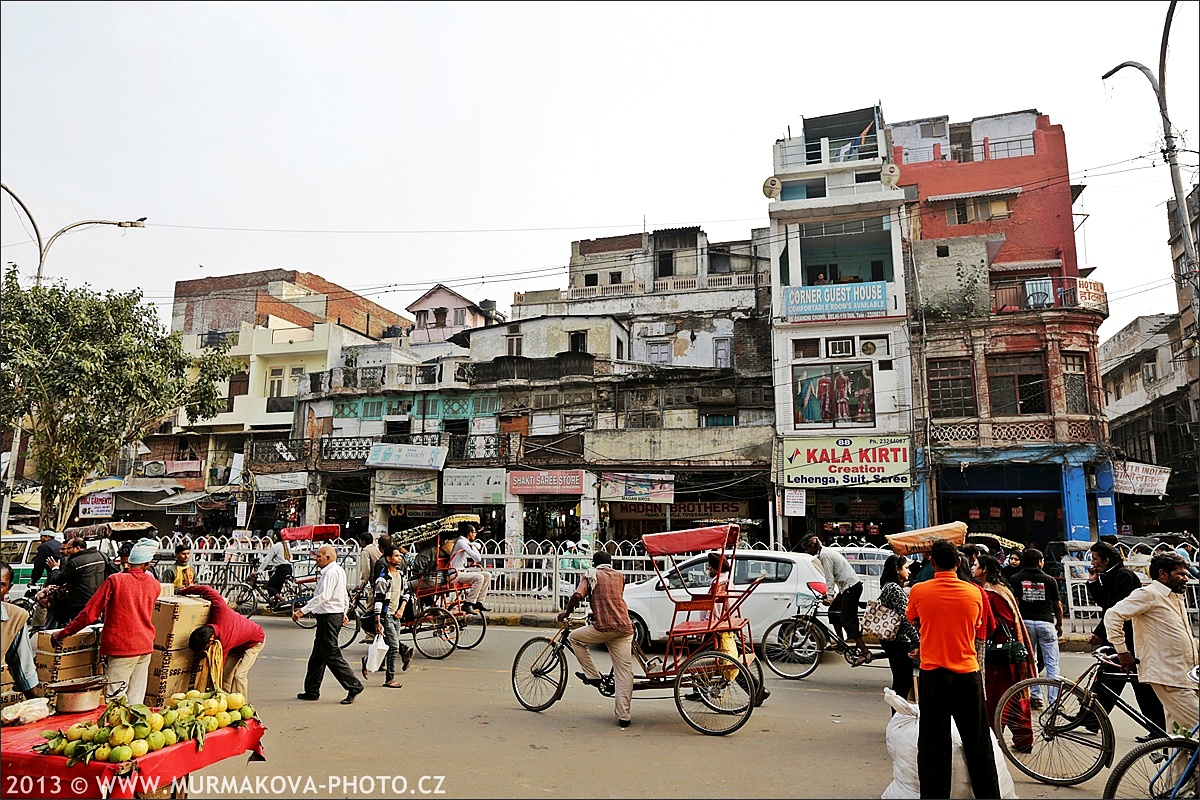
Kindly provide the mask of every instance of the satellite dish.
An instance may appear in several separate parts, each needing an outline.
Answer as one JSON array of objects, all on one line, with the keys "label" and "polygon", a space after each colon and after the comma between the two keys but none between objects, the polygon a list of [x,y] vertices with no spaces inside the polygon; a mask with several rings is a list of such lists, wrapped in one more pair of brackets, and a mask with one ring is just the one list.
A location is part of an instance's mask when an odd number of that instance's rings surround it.
[{"label": "satellite dish", "polygon": [[781,181],[776,177],[772,176],[765,180],[762,189],[764,195],[769,199],[775,199],[779,197],[781,193],[782,187]]},{"label": "satellite dish", "polygon": [[889,187],[895,187],[900,177],[900,171],[897,165],[893,163],[889,163],[884,165],[881,171],[881,181],[884,186]]}]

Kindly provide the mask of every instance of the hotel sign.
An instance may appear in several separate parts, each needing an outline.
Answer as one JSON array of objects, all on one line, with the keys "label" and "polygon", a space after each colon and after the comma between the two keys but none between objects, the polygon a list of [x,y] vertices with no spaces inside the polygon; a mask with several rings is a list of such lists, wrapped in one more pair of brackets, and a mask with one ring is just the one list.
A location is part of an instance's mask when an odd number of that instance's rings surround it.
[{"label": "hotel sign", "polygon": [[852,283],[799,287],[785,287],[783,295],[784,315],[788,317],[821,316],[840,314],[859,314],[888,311],[886,281],[873,282]]}]

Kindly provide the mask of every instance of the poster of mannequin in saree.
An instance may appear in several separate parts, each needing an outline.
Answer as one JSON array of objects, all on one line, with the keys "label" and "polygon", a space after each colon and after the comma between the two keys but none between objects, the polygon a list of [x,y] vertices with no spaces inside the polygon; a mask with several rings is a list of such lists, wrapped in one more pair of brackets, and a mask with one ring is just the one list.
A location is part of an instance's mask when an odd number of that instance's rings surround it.
[{"label": "poster of mannequin in saree", "polygon": [[831,365],[799,365],[793,367],[793,413],[795,426],[831,426],[873,424],[875,420],[873,383],[871,365],[865,362]]}]

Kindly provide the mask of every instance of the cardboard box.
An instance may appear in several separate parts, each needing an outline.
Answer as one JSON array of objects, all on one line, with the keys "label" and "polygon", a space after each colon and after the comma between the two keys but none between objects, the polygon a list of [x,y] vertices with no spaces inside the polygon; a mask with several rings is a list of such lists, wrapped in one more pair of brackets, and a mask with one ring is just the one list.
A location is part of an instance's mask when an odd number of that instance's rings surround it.
[{"label": "cardboard box", "polygon": [[93,664],[61,668],[48,668],[38,667],[38,673],[39,681],[43,683],[50,683],[100,674],[99,664]]},{"label": "cardboard box", "polygon": [[6,707],[26,699],[23,693],[19,692],[6,691],[0,694],[0,707]]},{"label": "cardboard box", "polygon": [[99,661],[98,650],[86,650],[63,653],[50,652],[39,650],[35,654],[35,665],[38,670],[60,670],[82,666],[95,666]]},{"label": "cardboard box", "polygon": [[152,619],[156,632],[154,648],[166,651],[186,649],[189,637],[195,629],[207,623],[211,604],[206,600],[186,595],[182,596],[161,597],[156,601]]},{"label": "cardboard box", "polygon": [[196,654],[190,649],[174,650],[162,650],[155,648],[151,655],[149,673],[151,679],[156,679],[174,674],[192,674],[197,666]]},{"label": "cardboard box", "polygon": [[155,676],[151,675],[148,680],[145,704],[152,707],[161,707],[173,694],[186,692],[195,686],[195,675],[193,671],[187,672],[178,672]]},{"label": "cardboard box", "polygon": [[6,693],[11,691],[14,684],[12,675],[8,668],[7,664],[0,658],[0,694]]},{"label": "cardboard box", "polygon": [[65,638],[57,645],[52,642],[51,636],[56,630],[43,630],[38,633],[36,645],[36,650],[57,653],[67,653],[97,649],[102,626],[97,624],[85,627],[77,633]]}]

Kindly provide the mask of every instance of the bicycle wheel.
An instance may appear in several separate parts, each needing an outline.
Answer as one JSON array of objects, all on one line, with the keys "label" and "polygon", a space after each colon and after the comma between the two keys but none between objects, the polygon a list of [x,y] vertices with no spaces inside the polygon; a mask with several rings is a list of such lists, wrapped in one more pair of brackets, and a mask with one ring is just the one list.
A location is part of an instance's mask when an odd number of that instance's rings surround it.
[{"label": "bicycle wheel", "polygon": [[[1075,785],[1096,776],[1111,761],[1115,739],[1109,717],[1089,693],[1062,678],[1039,678],[1021,680],[1004,693],[997,704],[993,728],[1005,755],[1020,771],[1041,782],[1054,785]],[[1040,709],[1030,708],[1029,693],[1030,688],[1038,688],[1044,704]],[[1053,703],[1049,699],[1051,686],[1057,690],[1057,698]],[[1091,733],[1085,723],[1090,720],[1098,729]]]},{"label": "bicycle wheel", "polygon": [[413,624],[412,635],[415,647],[426,658],[438,660],[448,657],[458,646],[459,628],[454,616],[444,608],[434,607],[426,610],[421,618]]},{"label": "bicycle wheel", "polygon": [[251,584],[246,583],[235,587],[230,594],[228,605],[238,613],[249,618],[261,612],[261,600],[257,591]]},{"label": "bicycle wheel", "polygon": [[525,709],[537,712],[544,711],[560,699],[564,693],[567,679],[567,667],[565,655],[555,641],[540,635],[529,640],[520,647],[514,659],[512,670],[512,687],[518,700]]},{"label": "bicycle wheel", "polygon": [[487,617],[481,614],[465,614],[456,618],[460,629],[458,647],[464,649],[471,649],[480,644],[486,634],[487,628]]},{"label": "bicycle wheel", "polygon": [[1200,792],[1200,768],[1197,763],[1197,740],[1161,738],[1139,745],[1124,756],[1114,769],[1104,789],[1103,798],[1196,798]]},{"label": "bicycle wheel", "polygon": [[338,644],[340,649],[344,649],[355,642],[361,626],[361,616],[357,607],[351,603],[346,613],[346,618],[340,628],[338,634]]},{"label": "bicycle wheel", "polygon": [[815,671],[826,645],[826,640],[823,631],[807,619],[791,617],[776,622],[768,628],[761,642],[761,651],[769,669],[781,677],[788,679],[804,679]]},{"label": "bicycle wheel", "polygon": [[709,735],[726,735],[735,731],[746,723],[753,711],[756,688],[751,671],[731,656],[718,651],[706,651],[694,655],[685,662],[676,677],[674,689],[676,706],[686,723],[696,731]]}]

